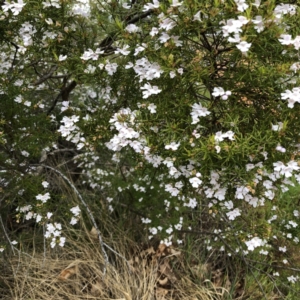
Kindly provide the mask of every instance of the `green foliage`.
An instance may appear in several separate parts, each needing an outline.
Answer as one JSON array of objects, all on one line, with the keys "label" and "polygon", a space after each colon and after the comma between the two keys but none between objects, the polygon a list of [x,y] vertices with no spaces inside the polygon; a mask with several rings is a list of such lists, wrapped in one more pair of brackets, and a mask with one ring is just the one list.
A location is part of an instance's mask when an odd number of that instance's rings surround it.
[{"label": "green foliage", "polygon": [[[285,247],[298,247],[299,215],[289,194],[283,194],[299,180],[299,141],[300,121],[299,64],[298,59],[300,33],[299,8],[291,5],[280,5],[275,1],[262,1],[258,3],[227,1],[164,1],[127,3],[114,1],[91,1],[90,5],[68,1],[54,2],[28,1],[20,11],[14,12],[13,3],[3,3],[0,19],[1,50],[0,71],[3,76],[0,82],[0,161],[3,218],[18,209],[18,221],[34,219],[42,226],[58,226],[53,238],[52,247],[60,243],[59,219],[69,219],[75,224],[79,218],[67,204],[69,198],[75,201],[80,194],[98,196],[98,206],[121,217],[132,211],[144,225],[149,238],[157,237],[165,243],[183,242],[185,232],[193,230],[205,232],[204,244],[207,251],[224,251],[229,255],[247,255],[270,260],[270,269],[275,270],[273,263],[282,266],[283,259],[292,259]],[[86,212],[85,219],[91,216]]]}]

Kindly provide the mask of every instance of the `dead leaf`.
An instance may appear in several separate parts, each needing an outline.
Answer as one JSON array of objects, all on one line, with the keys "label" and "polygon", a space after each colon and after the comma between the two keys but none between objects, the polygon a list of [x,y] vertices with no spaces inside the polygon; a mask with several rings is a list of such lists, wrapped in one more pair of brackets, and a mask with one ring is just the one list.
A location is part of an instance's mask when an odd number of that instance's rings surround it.
[{"label": "dead leaf", "polygon": [[156,252],[156,255],[160,257],[160,256],[165,255],[163,256],[167,255],[164,253],[167,248],[168,247],[164,244],[159,244],[158,248]]},{"label": "dead leaf", "polygon": [[61,272],[58,277],[58,279],[62,280],[66,280],[73,275],[78,273],[78,269],[77,266],[73,266],[73,267],[68,268],[62,271]]},{"label": "dead leaf", "polygon": [[98,239],[98,233],[96,228],[94,227],[93,226],[90,232],[91,237],[95,239]]},{"label": "dead leaf", "polygon": [[169,280],[174,283],[177,279],[177,278],[171,268],[168,261],[166,259],[159,267],[159,272],[167,277],[168,277]]}]

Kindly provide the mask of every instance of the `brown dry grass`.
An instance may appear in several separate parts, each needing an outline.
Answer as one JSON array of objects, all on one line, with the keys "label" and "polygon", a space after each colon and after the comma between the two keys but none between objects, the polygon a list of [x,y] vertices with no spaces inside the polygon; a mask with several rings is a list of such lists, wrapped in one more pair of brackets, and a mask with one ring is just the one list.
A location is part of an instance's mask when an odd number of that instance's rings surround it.
[{"label": "brown dry grass", "polygon": [[51,249],[47,247],[46,252],[42,249],[13,256],[8,256],[6,260],[2,262],[0,281],[0,299],[14,300],[34,300],[38,299],[57,300],[101,299],[110,300],[162,300],[166,299],[211,300],[225,299],[226,289],[221,287],[217,287],[210,282],[204,265],[199,267],[197,272],[188,268],[183,256],[178,250],[160,246],[147,248],[143,250],[132,241],[121,231],[116,228],[110,223],[111,229],[110,238],[104,241],[128,260],[126,261],[108,250],[110,263],[106,268],[106,275],[102,274],[105,263],[97,240],[89,230],[83,229],[74,237],[74,230],[67,235],[68,242],[64,248]]}]

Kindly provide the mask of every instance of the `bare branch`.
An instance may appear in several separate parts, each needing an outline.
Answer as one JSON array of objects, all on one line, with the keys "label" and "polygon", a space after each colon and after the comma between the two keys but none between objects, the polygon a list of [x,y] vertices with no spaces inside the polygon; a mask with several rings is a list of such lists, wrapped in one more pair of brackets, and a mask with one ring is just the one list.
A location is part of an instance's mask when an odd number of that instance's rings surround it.
[{"label": "bare branch", "polygon": [[51,77],[53,73],[57,70],[57,66],[52,66],[49,71],[50,72],[48,72],[42,76],[39,80],[32,84],[36,86],[42,83]]}]

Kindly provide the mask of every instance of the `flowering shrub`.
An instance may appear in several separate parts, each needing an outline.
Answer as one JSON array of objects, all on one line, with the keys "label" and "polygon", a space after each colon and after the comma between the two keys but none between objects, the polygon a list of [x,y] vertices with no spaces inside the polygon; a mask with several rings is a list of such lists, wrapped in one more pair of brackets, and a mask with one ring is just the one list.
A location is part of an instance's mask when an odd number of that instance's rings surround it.
[{"label": "flowering shrub", "polygon": [[[206,237],[207,250],[220,248],[229,254],[238,253],[244,255],[256,252],[262,256],[271,255],[277,251],[286,253],[285,240],[298,245],[299,212],[293,208],[283,212],[285,204],[280,201],[282,194],[300,180],[299,154],[300,106],[299,55],[300,39],[299,8],[291,4],[278,4],[274,1],[171,1],[91,1],[89,6],[85,1],[30,1],[6,2],[1,6],[0,29],[2,33],[0,62],[1,132],[1,180],[3,199],[18,207],[17,212],[26,219],[35,218],[36,222],[46,224],[45,238],[51,238],[51,246],[64,245],[62,224],[55,222],[54,208],[62,195],[49,180],[49,186],[41,183],[50,176],[42,165],[49,164],[58,169],[68,161],[64,156],[62,162],[55,164],[50,159],[57,153],[67,152],[82,171],[79,185],[82,190],[89,188],[105,200],[109,211],[116,209],[120,203],[139,212],[150,239],[157,235],[167,246],[173,242],[182,243],[182,233],[190,230],[209,231],[217,238]],[[79,219],[79,207],[65,208],[73,226]],[[294,276],[287,280],[294,282],[299,278]]]}]

